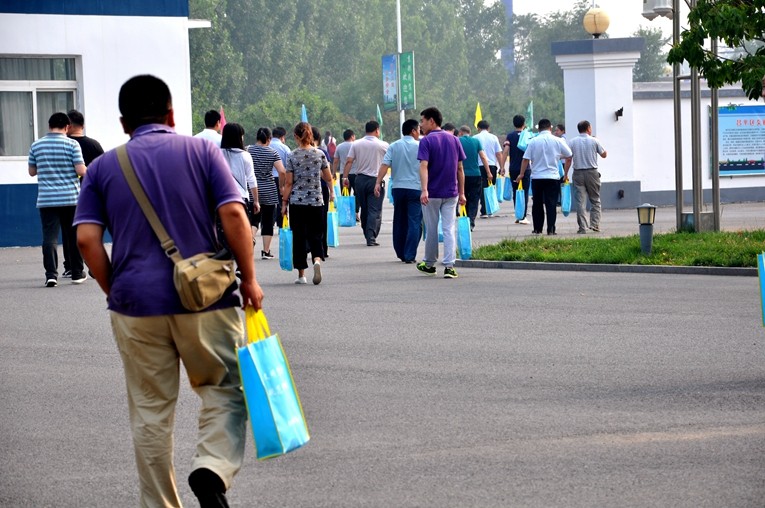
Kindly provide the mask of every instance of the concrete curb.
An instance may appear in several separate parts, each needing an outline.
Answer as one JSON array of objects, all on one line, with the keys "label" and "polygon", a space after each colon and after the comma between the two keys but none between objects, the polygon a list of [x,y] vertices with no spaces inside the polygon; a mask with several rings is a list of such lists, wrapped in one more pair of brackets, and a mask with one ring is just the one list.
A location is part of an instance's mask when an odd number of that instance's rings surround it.
[{"label": "concrete curb", "polygon": [[567,271],[600,272],[627,273],[685,274],[694,275],[733,276],[758,276],[757,268],[749,267],[708,267],[686,266],[642,265],[617,265],[573,263],[556,263],[534,262],[472,260],[457,260],[454,266],[468,268],[509,269]]}]

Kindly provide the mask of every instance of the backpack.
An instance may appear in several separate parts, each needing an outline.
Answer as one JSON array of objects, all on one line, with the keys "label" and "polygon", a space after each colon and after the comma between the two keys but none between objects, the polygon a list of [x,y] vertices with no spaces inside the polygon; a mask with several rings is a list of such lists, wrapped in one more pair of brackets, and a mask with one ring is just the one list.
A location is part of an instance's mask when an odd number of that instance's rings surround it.
[{"label": "backpack", "polygon": [[336,144],[335,139],[334,137],[330,137],[330,141],[328,145],[327,146],[327,151],[329,155],[329,157],[333,159],[335,154],[336,148]]}]

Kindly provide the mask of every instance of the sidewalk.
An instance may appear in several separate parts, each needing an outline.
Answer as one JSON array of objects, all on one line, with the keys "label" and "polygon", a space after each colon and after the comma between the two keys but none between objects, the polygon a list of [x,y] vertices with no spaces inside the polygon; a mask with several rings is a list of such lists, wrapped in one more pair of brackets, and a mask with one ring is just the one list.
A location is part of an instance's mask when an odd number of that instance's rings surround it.
[{"label": "sidewalk", "polygon": [[[667,266],[625,265],[608,265],[556,263],[492,262],[476,260],[460,261],[456,265],[461,267],[482,268],[527,269],[624,272],[657,273],[687,273],[713,275],[736,275],[757,276],[757,268],[671,267]],[[516,224],[511,202],[502,202],[498,216],[487,219],[476,218],[476,226],[473,232],[473,246],[492,244],[506,238],[521,240],[532,237],[532,226]],[[761,202],[721,204],[721,231],[765,229],[765,203]],[[636,209],[603,210],[600,233],[588,232],[587,237],[620,237],[640,234]],[[674,207],[657,207],[654,234],[675,232],[676,228],[676,211]],[[574,211],[565,218],[559,210],[556,224],[557,238],[567,238],[582,237],[576,233],[578,228]],[[703,210],[711,211],[711,204]]]}]

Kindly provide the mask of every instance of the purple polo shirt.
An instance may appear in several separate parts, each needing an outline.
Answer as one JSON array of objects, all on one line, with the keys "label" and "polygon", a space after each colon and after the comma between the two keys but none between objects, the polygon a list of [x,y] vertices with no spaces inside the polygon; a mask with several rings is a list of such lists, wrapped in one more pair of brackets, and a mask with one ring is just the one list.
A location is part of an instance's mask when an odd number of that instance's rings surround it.
[{"label": "purple polo shirt", "polygon": [[458,195],[457,171],[458,162],[467,159],[459,139],[450,133],[439,129],[428,133],[425,137],[420,138],[417,160],[428,162],[428,194],[430,198],[452,198]]},{"label": "purple polo shirt", "polygon": [[[216,252],[214,216],[217,208],[229,202],[242,202],[239,191],[220,149],[208,140],[178,135],[167,125],[153,124],[139,127],[127,145],[128,153],[138,178],[162,223],[184,258],[203,252]],[[74,224],[92,223],[102,225],[110,231],[113,241],[111,256],[113,271],[108,307],[112,311],[131,316],[150,316],[188,313],[181,303],[173,283],[173,262],[164,253],[156,236],[127,184],[113,149],[92,162],[84,179],[75,215]],[[239,300],[231,288],[226,295],[208,311],[239,305]]]}]

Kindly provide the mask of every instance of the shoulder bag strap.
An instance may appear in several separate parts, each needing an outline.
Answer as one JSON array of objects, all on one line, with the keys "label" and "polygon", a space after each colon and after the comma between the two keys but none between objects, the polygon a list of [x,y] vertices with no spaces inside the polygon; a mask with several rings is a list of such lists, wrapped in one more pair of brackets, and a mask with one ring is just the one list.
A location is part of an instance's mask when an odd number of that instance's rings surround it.
[{"label": "shoulder bag strap", "polygon": [[160,242],[165,254],[175,263],[179,263],[183,259],[174,242],[170,237],[164,227],[157,215],[136,175],[127,153],[126,145],[121,145],[116,150],[117,155],[120,166],[129,186],[148,221]]}]

